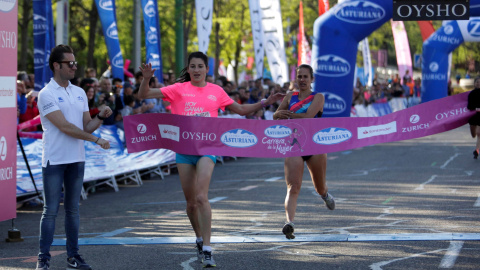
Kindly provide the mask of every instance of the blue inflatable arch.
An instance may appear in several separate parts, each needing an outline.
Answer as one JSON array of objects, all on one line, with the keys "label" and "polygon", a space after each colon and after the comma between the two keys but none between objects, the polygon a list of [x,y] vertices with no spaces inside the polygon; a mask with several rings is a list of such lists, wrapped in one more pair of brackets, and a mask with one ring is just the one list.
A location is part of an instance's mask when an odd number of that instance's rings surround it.
[{"label": "blue inflatable arch", "polygon": [[464,42],[480,42],[480,17],[473,16],[480,16],[480,0],[470,0],[470,13],[471,19],[467,21],[450,21],[441,27],[424,42],[422,52],[422,89],[424,89],[422,96],[422,102],[426,102],[445,97],[448,95],[448,55]]},{"label": "blue inflatable arch", "polygon": [[[315,74],[314,91],[323,93],[325,96],[324,117],[349,117],[352,100],[354,75],[357,53],[357,46],[359,42],[392,18],[393,1],[389,0],[347,0],[331,8],[327,13],[317,19],[314,24],[314,38],[312,52],[312,65]],[[470,8],[471,16],[475,16],[478,7],[480,12],[480,0],[470,0]],[[431,87],[426,87],[425,92],[432,92]],[[448,53],[443,49],[442,53],[446,58]],[[434,52],[435,58],[439,52]],[[445,94],[447,92],[445,80]]]}]

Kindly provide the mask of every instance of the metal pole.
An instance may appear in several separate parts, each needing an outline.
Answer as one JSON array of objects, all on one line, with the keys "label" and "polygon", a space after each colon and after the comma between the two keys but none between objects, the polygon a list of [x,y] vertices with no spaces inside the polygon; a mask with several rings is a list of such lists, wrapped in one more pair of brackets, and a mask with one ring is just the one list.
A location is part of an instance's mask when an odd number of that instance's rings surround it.
[{"label": "metal pole", "polygon": [[175,12],[176,24],[175,28],[176,36],[175,65],[175,72],[178,77],[180,73],[183,68],[185,62],[184,47],[184,33],[183,18],[182,5],[183,1],[181,0],[175,0]]},{"label": "metal pole", "polygon": [[35,181],[29,165],[28,160],[25,153],[22,142],[21,141],[18,131],[17,132],[17,138],[22,154],[28,170],[30,177],[36,191],[37,196],[40,196],[38,189],[37,189]]},{"label": "metal pole", "polygon": [[134,0],[134,12],[133,27],[134,41],[133,39],[132,63],[134,71],[138,71],[141,64],[142,59],[141,56],[141,25],[142,13],[141,0]]}]

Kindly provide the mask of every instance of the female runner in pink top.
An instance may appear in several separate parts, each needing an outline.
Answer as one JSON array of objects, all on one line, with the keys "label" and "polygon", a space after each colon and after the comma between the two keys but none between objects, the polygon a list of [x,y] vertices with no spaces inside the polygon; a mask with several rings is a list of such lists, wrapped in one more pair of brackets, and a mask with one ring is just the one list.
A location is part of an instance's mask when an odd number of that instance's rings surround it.
[{"label": "female runner in pink top", "polygon": [[[172,113],[182,115],[188,115],[210,117],[218,117],[218,109],[224,110],[226,106],[230,111],[241,115],[245,115],[259,110],[283,98],[285,95],[278,93],[254,104],[239,104],[231,99],[220,86],[207,83],[205,79],[209,69],[208,64],[208,58],[203,52],[194,52],[188,56],[188,65],[184,69],[176,84],[158,89],[150,89],[148,83],[155,71],[150,64],[143,64],[140,68],[144,77],[139,90],[139,97],[143,99],[154,98],[161,98],[172,103]],[[197,256],[203,263],[203,267],[215,267],[216,265],[213,259],[210,245],[211,231],[211,209],[208,199],[209,186],[216,160],[215,156],[208,155],[204,156],[197,156],[177,154],[176,159],[180,180],[187,204],[186,212],[197,238]]]}]

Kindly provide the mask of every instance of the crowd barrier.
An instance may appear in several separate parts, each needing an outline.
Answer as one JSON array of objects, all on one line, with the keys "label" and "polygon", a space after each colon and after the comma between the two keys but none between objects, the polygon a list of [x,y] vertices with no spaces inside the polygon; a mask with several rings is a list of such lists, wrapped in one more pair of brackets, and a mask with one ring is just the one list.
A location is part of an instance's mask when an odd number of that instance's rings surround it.
[{"label": "crowd barrier", "polygon": [[[102,126],[92,134],[101,137],[109,141],[111,148],[108,150],[104,150],[92,142],[85,141],[86,157],[84,183],[88,183],[82,193],[82,197],[86,200],[86,195],[90,190],[99,185],[107,185],[112,187],[115,191],[119,191],[117,182],[130,183],[141,185],[143,184],[141,176],[147,174],[154,173],[158,175],[162,178],[170,173],[170,169],[175,165],[175,153],[170,150],[162,149],[152,150],[129,154],[124,146],[123,139],[123,131],[119,130],[116,126]],[[17,141],[17,197],[35,194],[43,190],[41,170],[42,158],[42,139],[20,138],[35,182],[36,190],[33,183],[20,148]]]}]

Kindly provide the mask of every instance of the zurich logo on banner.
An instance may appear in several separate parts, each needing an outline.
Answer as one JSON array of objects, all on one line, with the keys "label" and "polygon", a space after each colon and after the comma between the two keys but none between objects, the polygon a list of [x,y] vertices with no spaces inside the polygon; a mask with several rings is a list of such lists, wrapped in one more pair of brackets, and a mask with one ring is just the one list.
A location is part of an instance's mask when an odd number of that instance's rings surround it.
[{"label": "zurich logo on banner", "polygon": [[35,49],[34,47],[34,69],[41,69],[44,67],[44,63],[45,55],[44,51],[43,51],[39,49]]},{"label": "zurich logo on banner", "polygon": [[313,137],[313,141],[318,144],[327,145],[331,145],[336,144],[347,141],[351,138],[352,138],[352,134],[348,129],[331,127],[332,128],[328,128],[318,131]]},{"label": "zurich logo on banner", "polygon": [[152,68],[154,68],[158,69],[160,66],[160,58],[159,54],[151,53],[150,52],[149,59],[148,64],[149,62],[152,66]]},{"label": "zurich logo on banner", "polygon": [[325,98],[324,108],[323,113],[326,114],[339,114],[343,112],[344,112],[347,107],[347,104],[343,98],[335,94],[328,92],[322,92]]},{"label": "zurich logo on banner", "polygon": [[112,11],[113,9],[113,1],[111,0],[100,0],[99,3],[100,8],[104,9],[105,10]]},{"label": "zurich logo on banner", "polygon": [[367,1],[350,1],[341,3],[335,12],[335,16],[339,19],[346,22],[358,24],[368,24],[376,22],[382,20],[386,15],[385,9],[381,6],[371,2]]},{"label": "zurich logo on banner", "polygon": [[124,64],[122,54],[120,51],[119,53],[117,53],[111,62],[113,63],[111,64],[115,67],[123,69]]},{"label": "zurich logo on banner", "polygon": [[147,34],[147,39],[150,44],[157,44],[158,40],[158,35],[157,30],[156,28],[151,26]]},{"label": "zurich logo on banner", "polygon": [[148,16],[149,17],[154,17],[156,14],[154,3],[153,1],[148,1],[148,2],[145,6],[144,10],[144,14]]},{"label": "zurich logo on banner", "polygon": [[291,135],[292,134],[292,130],[288,127],[281,125],[273,125],[275,126],[271,126],[266,129],[265,128],[264,134],[269,137],[274,138],[283,138]]},{"label": "zurich logo on banner", "polygon": [[0,11],[7,12],[11,11],[15,6],[16,2],[16,0],[12,0],[8,1],[0,1]]},{"label": "zurich logo on banner", "polygon": [[225,132],[221,137],[221,142],[227,146],[241,148],[250,147],[256,144],[258,141],[257,137],[252,133],[248,131],[241,129],[236,129]]},{"label": "zurich logo on banner", "polygon": [[34,14],[34,23],[33,25],[34,35],[42,35],[46,33],[48,27],[46,18],[43,16],[36,14]]},{"label": "zurich logo on banner", "polygon": [[474,37],[480,37],[480,20],[478,19],[473,19],[475,20],[471,20],[468,22],[467,29],[469,34]]},{"label": "zurich logo on banner", "polygon": [[331,54],[327,54],[329,55],[324,55],[319,57],[313,61],[313,69],[315,74],[330,77],[339,77],[347,75],[350,73],[350,64],[344,58]]},{"label": "zurich logo on banner", "polygon": [[107,28],[106,33],[109,38],[114,39],[118,39],[118,32],[117,27],[115,22],[111,22],[113,23]]}]

